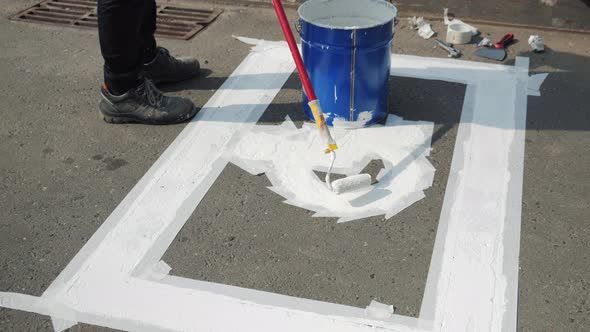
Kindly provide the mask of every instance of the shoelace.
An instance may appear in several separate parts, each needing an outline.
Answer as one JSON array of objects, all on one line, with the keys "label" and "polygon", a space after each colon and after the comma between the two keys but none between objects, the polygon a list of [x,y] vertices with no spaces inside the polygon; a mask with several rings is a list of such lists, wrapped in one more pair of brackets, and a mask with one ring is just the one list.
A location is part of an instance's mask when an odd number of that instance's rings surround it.
[{"label": "shoelace", "polygon": [[140,85],[137,89],[138,94],[143,97],[146,97],[150,106],[156,107],[160,107],[164,96],[160,90],[158,90],[152,81],[148,79],[145,79],[143,84]]}]

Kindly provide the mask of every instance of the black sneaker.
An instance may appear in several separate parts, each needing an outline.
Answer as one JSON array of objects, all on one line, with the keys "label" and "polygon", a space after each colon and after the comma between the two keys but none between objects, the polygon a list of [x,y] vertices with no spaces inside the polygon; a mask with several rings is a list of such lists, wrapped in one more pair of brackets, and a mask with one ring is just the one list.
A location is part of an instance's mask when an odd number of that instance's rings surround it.
[{"label": "black sneaker", "polygon": [[169,124],[183,122],[193,117],[197,112],[196,108],[192,102],[188,99],[180,97],[171,97],[163,95],[150,80],[146,79],[141,85],[120,96],[111,95],[104,84],[101,90],[102,96],[99,106],[100,114],[105,121],[111,123],[129,123],[131,122],[149,124]]},{"label": "black sneaker", "polygon": [[194,58],[175,58],[171,56],[168,50],[162,47],[158,47],[157,49],[155,58],[150,62],[143,65],[142,72],[143,76],[157,83],[169,83],[178,82],[198,76],[200,72],[200,65],[198,60]]}]

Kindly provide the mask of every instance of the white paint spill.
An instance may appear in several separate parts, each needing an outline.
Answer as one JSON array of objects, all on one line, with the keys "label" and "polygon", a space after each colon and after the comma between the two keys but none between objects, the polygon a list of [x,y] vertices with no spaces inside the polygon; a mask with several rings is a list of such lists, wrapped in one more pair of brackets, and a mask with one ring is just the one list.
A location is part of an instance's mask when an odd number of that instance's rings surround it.
[{"label": "white paint spill", "polygon": [[435,169],[426,158],[430,152],[430,144],[433,127],[431,122],[406,121],[391,114],[385,124],[351,130],[335,127],[331,131],[339,146],[333,172],[349,176],[357,174],[373,159],[381,159],[385,166],[376,184],[353,192],[346,192],[339,194],[333,193],[313,171],[326,171],[329,164],[329,156],[323,153],[322,142],[317,135],[315,125],[307,124],[298,130],[288,118],[281,126],[257,126],[236,144],[233,162],[253,174],[266,173],[273,186],[270,189],[284,197],[286,203],[314,211],[316,217],[338,217],[340,222],[349,221],[377,215],[384,215],[389,218],[425,196],[423,191],[432,185]]},{"label": "white paint spill", "polygon": [[336,103],[338,99],[337,94],[337,87],[338,86],[334,85],[334,103]]}]

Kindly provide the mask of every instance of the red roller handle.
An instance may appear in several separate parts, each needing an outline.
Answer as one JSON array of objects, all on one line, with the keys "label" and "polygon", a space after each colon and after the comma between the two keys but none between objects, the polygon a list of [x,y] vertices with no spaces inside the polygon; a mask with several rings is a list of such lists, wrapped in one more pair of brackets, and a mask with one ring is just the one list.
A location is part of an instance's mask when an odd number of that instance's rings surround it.
[{"label": "red roller handle", "polygon": [[282,4],[280,0],[272,0],[273,5],[281,26],[282,30],[287,42],[301,79],[304,89],[309,101],[313,101],[317,99],[311,83],[306,69],[303,62],[289,24],[288,20],[285,14]]}]

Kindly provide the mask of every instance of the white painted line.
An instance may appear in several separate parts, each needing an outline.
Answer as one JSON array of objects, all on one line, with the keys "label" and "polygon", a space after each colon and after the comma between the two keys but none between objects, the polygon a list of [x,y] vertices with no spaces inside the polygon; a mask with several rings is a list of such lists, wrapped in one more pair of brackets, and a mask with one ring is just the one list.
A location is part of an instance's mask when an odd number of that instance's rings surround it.
[{"label": "white painted line", "polygon": [[422,57],[409,55],[393,54],[391,61],[391,75],[397,76],[454,82],[463,83],[476,83],[484,81],[509,81],[514,79],[515,70],[513,66],[509,66],[470,61],[440,58]]},{"label": "white painted line", "polygon": [[[517,329],[518,290],[519,270],[520,237],[521,225],[524,164],[526,125],[527,103],[527,90],[529,91],[528,95],[540,96],[540,86],[547,75],[540,74],[542,78],[537,75],[528,76],[529,64],[529,58],[517,57],[515,65],[518,71],[515,91],[514,138],[508,155],[510,180],[508,184],[506,201],[508,206],[506,210],[505,222],[502,236],[505,244],[503,271],[508,281],[506,285],[505,296],[505,309],[501,327],[503,331],[513,331]],[[536,93],[530,94],[531,86],[533,86]]]},{"label": "white painted line", "polygon": [[477,73],[466,77],[468,84],[449,177],[420,316],[421,320],[432,322],[434,330],[447,331],[469,330],[516,331],[518,267],[518,258],[520,235],[520,220],[524,150],[524,133],[528,77],[528,59],[517,57],[517,65],[511,71],[510,79],[499,80],[495,75],[488,76]]},{"label": "white painted line", "polygon": [[363,309],[169,276],[167,264],[159,262],[165,251],[228,161],[232,144],[252,128],[294,69],[287,47],[283,43],[258,42],[254,50],[244,61],[133,189],[68,266],[40,298],[0,292],[0,305],[8,307],[51,315],[58,330],[79,322],[136,331],[188,330],[209,331],[403,331],[515,330],[524,128],[529,80],[523,59],[518,59],[515,67],[395,55],[392,62],[392,72],[398,75],[468,83],[467,93],[454,156],[422,308],[419,319],[396,315],[380,320],[367,318]]},{"label": "white painted line", "polygon": [[[90,292],[112,287],[112,283],[148,268],[157,263],[176,233],[182,226],[227,163],[223,155],[226,147],[237,132],[252,127],[273,99],[292,72],[294,67],[285,50],[276,49],[265,53],[257,52],[251,53],[234,72],[231,77],[215,94],[160,158],[107,220],[98,232],[103,237],[100,243],[93,242],[84,248],[81,254],[50,287],[44,296],[61,300],[65,303],[78,301],[65,292],[81,287]],[[95,305],[116,308],[106,301],[100,301],[101,295],[95,294],[97,298],[90,296]],[[137,305],[139,317],[133,318],[142,321],[141,305]],[[245,86],[254,87],[250,89],[240,89]],[[141,298],[141,294],[136,294],[135,299]],[[105,281],[104,274],[109,276]],[[119,313],[128,311],[121,309]]]},{"label": "white painted line", "polygon": [[35,312],[41,314],[50,315],[49,307],[55,304],[50,303],[45,299],[29,295],[21,294],[18,293],[0,292],[0,307],[31,312]]}]

